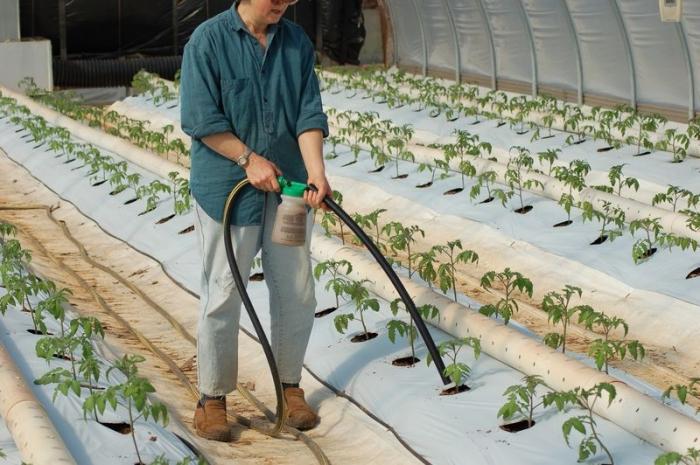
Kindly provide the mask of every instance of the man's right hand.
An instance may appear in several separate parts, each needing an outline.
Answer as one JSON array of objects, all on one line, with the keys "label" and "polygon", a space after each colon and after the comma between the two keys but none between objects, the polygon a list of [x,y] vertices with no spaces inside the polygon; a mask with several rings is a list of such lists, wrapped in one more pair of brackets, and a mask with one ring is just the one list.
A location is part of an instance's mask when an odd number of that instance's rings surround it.
[{"label": "man's right hand", "polygon": [[263,157],[255,153],[251,153],[248,164],[245,169],[247,177],[253,187],[266,192],[280,192],[280,187],[276,177],[283,175],[275,164]]}]

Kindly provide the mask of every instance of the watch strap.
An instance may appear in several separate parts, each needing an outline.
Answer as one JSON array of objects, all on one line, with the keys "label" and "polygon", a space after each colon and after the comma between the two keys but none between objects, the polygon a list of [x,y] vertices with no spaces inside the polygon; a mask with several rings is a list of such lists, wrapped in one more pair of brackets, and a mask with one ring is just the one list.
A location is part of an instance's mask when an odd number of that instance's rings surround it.
[{"label": "watch strap", "polygon": [[253,151],[250,147],[246,147],[243,153],[238,157],[236,161],[239,166],[243,168],[248,164],[250,155],[251,155]]}]

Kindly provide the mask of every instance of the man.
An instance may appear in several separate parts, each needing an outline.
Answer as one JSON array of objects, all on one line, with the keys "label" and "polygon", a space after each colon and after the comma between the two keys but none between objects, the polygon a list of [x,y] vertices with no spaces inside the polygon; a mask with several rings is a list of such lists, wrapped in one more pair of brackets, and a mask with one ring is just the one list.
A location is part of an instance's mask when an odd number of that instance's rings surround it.
[{"label": "man", "polygon": [[[203,262],[197,343],[198,379],[201,398],[195,409],[194,425],[199,436],[220,441],[230,441],[230,428],[226,421],[226,394],[235,389],[237,373],[237,340],[241,301],[227,263],[221,222],[226,197],[237,182],[247,177],[256,189],[244,189],[236,202],[232,222],[232,239],[241,275],[247,279],[255,256],[262,248],[262,263],[270,295],[271,345],[277,362],[289,412],[288,424],[302,430],[314,427],[319,418],[306,403],[299,385],[303,360],[312,327],[316,302],[310,261],[308,235],[305,247],[289,247],[272,243],[270,238],[278,201],[278,175],[315,185],[319,191],[306,193],[304,197],[309,206],[318,208],[330,189],[323,162],[322,139],[328,134],[327,119],[322,110],[319,88],[314,69],[314,49],[301,28],[282,18],[286,8],[297,0],[239,0],[227,11],[201,24],[194,32],[185,49],[181,77],[181,120],[183,130],[192,137],[190,186],[196,203],[196,226]],[[309,232],[312,217],[308,214]]]}]

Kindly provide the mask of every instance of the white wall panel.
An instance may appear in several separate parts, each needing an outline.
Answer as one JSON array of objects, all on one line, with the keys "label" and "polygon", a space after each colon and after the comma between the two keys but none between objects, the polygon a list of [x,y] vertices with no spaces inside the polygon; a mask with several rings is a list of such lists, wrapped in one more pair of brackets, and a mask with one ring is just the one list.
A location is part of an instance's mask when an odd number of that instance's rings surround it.
[{"label": "white wall panel", "polygon": [[399,65],[417,66],[422,68],[423,62],[423,42],[421,36],[417,15],[411,0],[388,0],[392,17],[391,19],[392,25],[395,29],[396,39],[398,43],[396,48],[398,53],[397,61]]},{"label": "white wall panel", "polygon": [[496,53],[498,78],[528,82],[532,81],[531,48],[528,39],[527,25],[523,22],[521,13],[517,10],[521,8],[515,3],[522,0],[484,0],[484,4],[491,25]]},{"label": "white wall panel", "polygon": [[428,68],[455,69],[455,51],[452,33],[447,11],[442,0],[418,0],[420,6],[425,30],[426,40],[428,47]]},{"label": "white wall panel", "polygon": [[566,10],[562,6],[562,0],[522,0],[530,22],[533,34],[537,60],[538,72],[538,80],[540,85],[550,85],[570,90],[575,89],[577,85],[576,66],[575,39],[570,28]]},{"label": "white wall panel", "polygon": [[455,18],[455,23],[459,39],[462,69],[463,73],[487,76],[491,76],[491,46],[489,40],[489,32],[482,19],[476,0],[448,0]]},{"label": "white wall panel", "polygon": [[689,49],[695,84],[695,109],[700,108],[700,2],[695,1],[684,3],[684,7],[682,24]]},{"label": "white wall panel", "polygon": [[682,54],[682,50],[677,33],[675,23],[663,23],[659,15],[658,2],[647,2],[636,0],[617,0],[623,17],[632,49],[637,79],[637,97],[638,103],[679,106],[686,107],[688,103],[688,85],[686,61]]},{"label": "white wall panel", "polygon": [[584,92],[607,96],[615,97],[628,100],[631,96],[628,61],[623,39],[623,34],[620,30],[609,0],[566,0],[577,31],[583,64]]}]

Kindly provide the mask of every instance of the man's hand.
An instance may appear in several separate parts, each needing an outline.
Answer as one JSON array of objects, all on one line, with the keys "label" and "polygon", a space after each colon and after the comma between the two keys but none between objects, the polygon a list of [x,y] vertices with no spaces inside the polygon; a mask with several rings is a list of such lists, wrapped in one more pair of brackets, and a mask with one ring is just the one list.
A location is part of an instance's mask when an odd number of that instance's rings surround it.
[{"label": "man's hand", "polygon": [[282,174],[275,164],[263,157],[255,153],[251,153],[248,164],[245,169],[248,178],[252,186],[260,190],[268,192],[280,192],[280,187],[276,178]]},{"label": "man's hand", "polygon": [[305,191],[304,195],[304,199],[307,204],[314,208],[321,208],[326,211],[330,210],[323,201],[327,196],[332,194],[332,190],[326,177],[324,172],[320,173],[309,173],[307,184],[311,185],[312,184],[317,188],[316,192],[309,190]]}]

